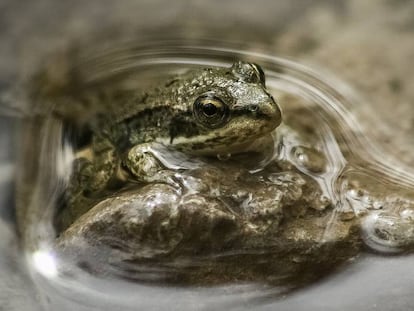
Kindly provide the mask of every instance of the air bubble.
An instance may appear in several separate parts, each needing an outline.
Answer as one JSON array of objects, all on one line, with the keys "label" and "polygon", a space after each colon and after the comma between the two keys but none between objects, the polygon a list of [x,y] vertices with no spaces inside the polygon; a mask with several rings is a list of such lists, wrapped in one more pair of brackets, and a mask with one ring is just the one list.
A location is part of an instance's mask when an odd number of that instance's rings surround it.
[{"label": "air bubble", "polygon": [[300,169],[310,173],[319,174],[326,172],[326,163],[327,163],[326,159],[322,153],[315,149],[303,146],[297,146],[292,148],[291,152],[291,156],[294,162],[298,167]]},{"label": "air bubble", "polygon": [[380,212],[382,213],[373,213],[365,217],[362,223],[362,236],[364,241],[367,246],[376,251],[383,253],[396,253],[404,251],[409,247],[414,244],[414,221],[411,219],[405,219],[399,215]]}]

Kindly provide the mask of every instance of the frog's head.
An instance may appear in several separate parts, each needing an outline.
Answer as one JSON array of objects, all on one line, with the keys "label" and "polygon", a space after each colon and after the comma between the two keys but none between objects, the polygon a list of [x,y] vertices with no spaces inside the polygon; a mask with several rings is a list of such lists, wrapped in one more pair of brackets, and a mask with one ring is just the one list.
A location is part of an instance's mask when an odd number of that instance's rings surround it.
[{"label": "frog's head", "polygon": [[171,143],[179,148],[196,154],[211,155],[229,153],[239,153],[244,151],[246,147],[259,138],[264,136],[274,130],[280,124],[282,119],[280,109],[271,95],[266,89],[264,72],[258,65],[246,62],[238,61],[229,68],[211,68],[193,72],[191,77],[184,83],[179,92],[180,107],[185,107],[186,117],[180,116],[171,128]]}]

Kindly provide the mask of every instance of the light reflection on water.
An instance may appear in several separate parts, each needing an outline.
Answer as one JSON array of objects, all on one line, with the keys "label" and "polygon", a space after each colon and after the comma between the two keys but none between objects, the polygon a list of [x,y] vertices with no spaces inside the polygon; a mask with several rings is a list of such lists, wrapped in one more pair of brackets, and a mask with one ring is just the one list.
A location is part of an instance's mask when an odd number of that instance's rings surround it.
[{"label": "light reflection on water", "polygon": [[[399,216],[407,214],[412,208],[411,198],[414,194],[409,187],[414,182],[410,172],[394,172],[393,167],[383,162],[379,165],[380,154],[360,132],[358,124],[349,111],[355,103],[355,98],[343,84],[327,76],[316,74],[311,70],[292,61],[277,58],[222,49],[203,48],[190,46],[159,47],[127,47],[102,52],[86,57],[78,68],[85,78],[85,83],[92,84],[128,72],[137,80],[146,75],[148,81],[161,73],[179,72],[186,68],[201,66],[227,66],[235,57],[254,61],[265,67],[268,87],[278,100],[287,118],[278,133],[285,140],[280,154],[286,154],[299,170],[315,179],[323,190],[323,194],[333,202],[335,209],[326,224],[319,242],[335,239],[335,231],[344,214],[352,214],[350,218],[370,213],[377,208],[375,204],[400,204],[392,196],[406,200],[407,204],[398,206],[396,214],[398,225],[402,224]],[[26,202],[27,208],[34,211],[23,231],[34,279],[42,293],[45,304],[63,310],[72,310],[74,302],[79,305],[78,310],[95,308],[101,310],[112,310],[120,306],[126,310],[138,307],[157,310],[173,304],[177,310],[194,309],[218,310],[226,308],[242,308],[252,304],[266,308],[273,304],[283,307],[287,302],[278,300],[284,289],[261,283],[225,285],[192,288],[156,285],[147,285],[115,279],[95,278],[53,253],[53,242],[52,215],[60,192],[67,183],[73,154],[70,143],[62,142],[62,125],[52,119],[43,124],[41,151],[41,169],[35,183],[31,202]],[[406,230],[399,230],[394,234],[384,229],[392,238],[382,241],[380,236],[372,236],[378,246],[375,251],[393,250],[402,243],[409,245],[413,242],[414,235]],[[290,129],[297,130],[295,126],[303,126],[299,112],[308,114],[315,124],[314,141],[304,142],[296,140]],[[303,143],[316,144],[326,159],[326,169],[307,163],[313,152],[307,153]],[[358,205],[351,198],[355,188],[367,191],[373,200],[357,199]],[[365,221],[365,234],[375,235],[379,228],[372,228],[369,221]],[[318,290],[318,286],[325,289],[323,281],[318,285],[310,288],[310,292]],[[402,222],[406,227],[412,226],[411,219],[407,218]],[[297,100],[296,106],[290,106],[289,99]],[[376,190],[378,179],[385,186]],[[175,164],[174,158],[165,160]],[[187,161],[179,165],[189,165]],[[385,219],[391,217],[386,213]]]}]

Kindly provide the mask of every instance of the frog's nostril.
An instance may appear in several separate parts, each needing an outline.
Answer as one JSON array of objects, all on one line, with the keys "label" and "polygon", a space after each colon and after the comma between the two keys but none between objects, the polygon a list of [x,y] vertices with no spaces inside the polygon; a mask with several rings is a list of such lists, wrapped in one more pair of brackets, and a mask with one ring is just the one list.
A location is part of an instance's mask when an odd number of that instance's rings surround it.
[{"label": "frog's nostril", "polygon": [[250,106],[250,111],[254,113],[258,112],[259,111],[259,107],[257,105],[254,105]]}]

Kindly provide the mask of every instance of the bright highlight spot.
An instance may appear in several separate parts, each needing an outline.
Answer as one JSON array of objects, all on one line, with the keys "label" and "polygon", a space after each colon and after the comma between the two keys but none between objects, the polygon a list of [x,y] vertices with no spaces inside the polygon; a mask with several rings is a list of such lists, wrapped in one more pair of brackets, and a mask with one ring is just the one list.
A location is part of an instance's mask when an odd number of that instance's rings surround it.
[{"label": "bright highlight spot", "polygon": [[57,269],[56,260],[53,253],[47,251],[39,250],[41,251],[36,251],[32,256],[33,264],[37,271],[43,275],[43,276],[51,278],[51,277],[55,277],[57,274]]}]

